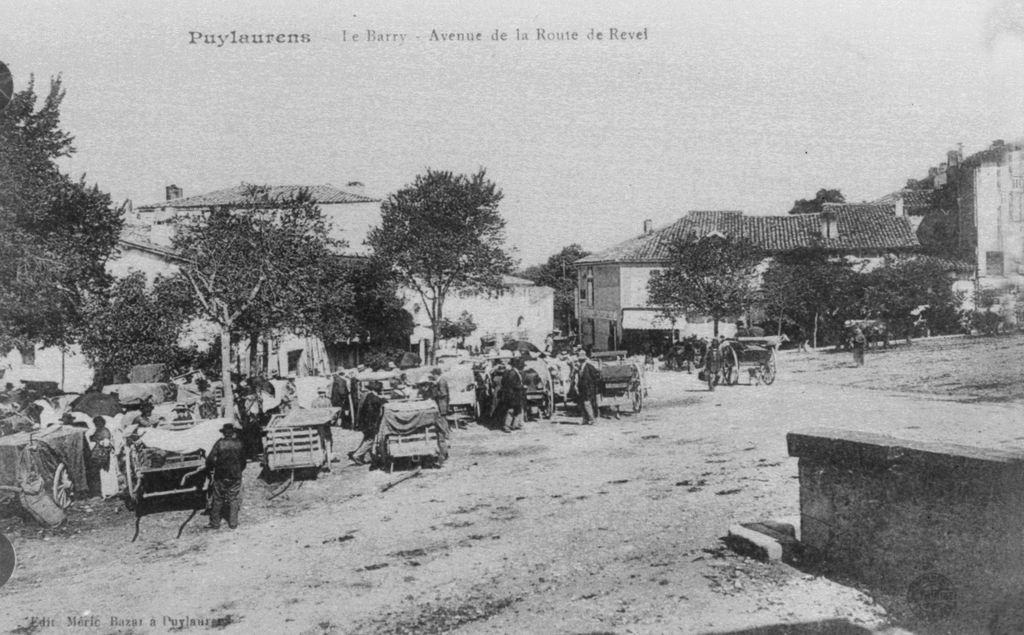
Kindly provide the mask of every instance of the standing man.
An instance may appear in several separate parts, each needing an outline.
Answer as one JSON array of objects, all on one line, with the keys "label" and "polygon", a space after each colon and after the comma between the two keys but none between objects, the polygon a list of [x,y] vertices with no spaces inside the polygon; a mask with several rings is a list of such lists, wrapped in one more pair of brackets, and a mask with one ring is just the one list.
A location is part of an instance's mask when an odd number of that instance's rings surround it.
[{"label": "standing man", "polygon": [[525,399],[525,392],[522,375],[523,363],[522,358],[513,358],[511,362],[511,366],[502,376],[501,380],[500,397],[504,410],[504,420],[502,431],[509,434],[514,430],[519,430],[523,429],[522,422],[523,403]]},{"label": "standing man", "polygon": [[348,454],[349,459],[358,465],[364,465],[369,462],[365,457],[371,450],[378,432],[383,412],[383,400],[380,396],[384,385],[379,381],[370,381],[367,386],[368,391],[360,404],[356,419],[356,427],[363,433],[363,438],[356,450]]},{"label": "standing man", "polygon": [[447,379],[443,377],[441,368],[434,367],[431,371],[431,376],[434,381],[434,399],[437,403],[438,409],[442,417],[445,417],[448,413],[450,401],[450,388]]},{"label": "standing man", "polygon": [[860,327],[855,327],[851,341],[853,352],[853,358],[856,366],[864,366],[864,361],[865,351],[867,344],[867,339]]},{"label": "standing man", "polygon": [[219,530],[223,508],[227,506],[226,515],[229,527],[234,530],[238,525],[238,518],[241,502],[242,475],[246,462],[245,450],[242,441],[237,438],[238,424],[231,422],[224,424],[221,429],[223,437],[215,443],[206,461],[207,469],[212,472],[212,498],[209,521],[209,528]]},{"label": "standing man", "polygon": [[578,399],[582,412],[582,424],[587,425],[593,425],[599,414],[598,397],[601,375],[594,363],[589,359],[585,350],[581,349],[576,356],[579,366],[577,373],[577,389]]}]

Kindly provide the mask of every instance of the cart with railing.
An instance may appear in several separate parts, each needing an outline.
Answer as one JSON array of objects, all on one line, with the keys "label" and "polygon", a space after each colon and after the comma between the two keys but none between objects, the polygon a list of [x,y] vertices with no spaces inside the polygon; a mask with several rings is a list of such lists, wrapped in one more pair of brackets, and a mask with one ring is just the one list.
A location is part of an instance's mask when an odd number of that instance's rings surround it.
[{"label": "cart with railing", "polygon": [[294,409],[287,413],[272,416],[264,432],[264,466],[270,471],[277,471],[307,469],[321,469],[329,464],[331,436],[330,423],[337,415],[340,408],[322,408]]}]

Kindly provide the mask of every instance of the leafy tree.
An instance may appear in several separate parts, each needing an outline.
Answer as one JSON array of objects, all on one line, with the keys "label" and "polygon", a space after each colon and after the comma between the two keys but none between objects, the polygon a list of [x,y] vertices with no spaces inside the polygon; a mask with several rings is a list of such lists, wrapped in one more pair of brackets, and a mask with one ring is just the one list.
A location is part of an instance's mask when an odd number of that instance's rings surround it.
[{"label": "leafy tree", "polygon": [[802,199],[794,201],[794,206],[787,212],[792,215],[799,214],[808,214],[819,213],[822,211],[824,203],[846,203],[845,198],[839,189],[823,189],[818,190],[813,199]]},{"label": "leafy tree", "polygon": [[554,316],[557,327],[564,332],[569,331],[576,323],[575,307],[578,290],[578,279],[573,264],[578,260],[590,254],[579,245],[574,243],[563,248],[557,253],[548,258],[544,264],[532,266],[522,272],[522,276],[540,285],[554,288]]},{"label": "leafy tree", "polygon": [[111,207],[108,195],[86,185],[84,178],[76,181],[59,172],[56,160],[73,155],[72,136],[60,128],[60,105],[65,95],[59,78],[51,81],[49,92],[38,109],[34,81],[25,90],[15,94],[6,109],[0,111],[0,283],[0,352],[32,344],[65,345],[73,341],[84,318],[82,308],[93,295],[100,293],[111,283],[104,266],[116,247],[122,222],[118,212]]},{"label": "leafy tree", "polygon": [[778,322],[780,332],[784,322],[796,324],[804,333],[809,334],[813,346],[818,346],[819,330],[823,327],[828,334],[837,333],[851,306],[860,295],[851,265],[844,259],[833,258],[826,251],[816,248],[799,248],[776,256],[764,273],[761,292],[765,309],[769,316]]},{"label": "leafy tree", "polygon": [[412,316],[405,310],[403,301],[398,294],[397,286],[385,267],[372,260],[341,259],[339,263],[342,267],[341,275],[351,287],[354,297],[349,316],[348,328],[344,331],[325,328],[320,333],[325,342],[339,342],[348,337],[356,336],[375,347],[402,350],[407,349],[414,326]]},{"label": "leafy tree", "polygon": [[449,340],[456,339],[461,343],[477,329],[477,325],[468,311],[463,311],[457,320],[453,321],[448,318],[443,318],[441,326],[439,330],[439,336],[443,339]]},{"label": "leafy tree", "polygon": [[157,278],[152,288],[147,288],[146,276],[140,272],[133,273],[115,282],[107,294],[90,298],[84,308],[87,324],[81,329],[80,342],[83,353],[95,369],[98,383],[105,384],[122,380],[133,366],[139,364],[168,362],[188,365],[199,352],[183,348],[179,343],[193,311],[190,291],[171,278]]},{"label": "leafy tree", "polygon": [[470,176],[428,169],[425,174],[417,176],[414,183],[388,196],[382,205],[381,225],[370,230],[367,242],[374,250],[376,259],[394,274],[399,284],[416,292],[422,301],[433,333],[432,353],[436,350],[444,317],[444,304],[450,293],[460,291],[475,291],[502,288],[502,275],[511,271],[513,261],[503,248],[505,221],[498,208],[503,195],[494,183],[487,179],[484,168]]},{"label": "leafy tree", "polygon": [[277,329],[316,329],[316,319],[332,313],[337,307],[324,308],[325,292],[335,293],[342,302],[350,299],[336,280],[328,279],[336,270],[324,270],[342,244],[329,238],[327,223],[322,211],[306,190],[289,197],[269,199],[265,188],[251,186],[247,189],[245,205],[237,208],[219,207],[202,214],[180,217],[174,244],[183,260],[178,276],[188,284],[201,315],[219,327],[225,412],[230,412],[233,399],[230,377],[230,345],[232,337],[271,332]]},{"label": "leafy tree", "polygon": [[740,314],[747,310],[757,297],[756,282],[758,266],[764,257],[763,249],[745,239],[733,239],[718,235],[709,235],[699,239],[693,234],[675,239],[669,246],[668,263],[665,269],[653,272],[648,284],[649,302],[660,310],[661,314],[670,319],[675,319],[691,311],[711,316],[714,321],[714,335],[718,335],[718,322],[725,317]]},{"label": "leafy tree", "polygon": [[862,275],[865,290],[861,312],[865,317],[878,318],[886,321],[898,336],[911,337],[917,316],[913,313],[920,307],[928,306],[926,316],[937,330],[954,330],[961,299],[953,292],[949,275],[941,264],[929,259],[908,258],[894,261]]}]

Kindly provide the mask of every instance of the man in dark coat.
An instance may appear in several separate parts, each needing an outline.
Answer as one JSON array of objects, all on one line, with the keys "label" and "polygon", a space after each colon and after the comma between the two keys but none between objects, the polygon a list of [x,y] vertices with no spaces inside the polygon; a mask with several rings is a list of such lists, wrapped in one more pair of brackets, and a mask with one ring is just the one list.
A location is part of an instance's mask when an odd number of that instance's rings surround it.
[{"label": "man in dark coat", "polygon": [[363,434],[363,438],[356,450],[347,455],[355,464],[366,464],[370,462],[365,458],[372,449],[374,441],[377,435],[383,413],[383,406],[384,402],[381,393],[383,389],[382,383],[378,381],[372,381],[367,385],[368,391],[361,401],[356,418],[356,426]]},{"label": "man in dark coat", "polygon": [[245,448],[241,440],[237,438],[238,424],[225,423],[220,430],[224,436],[215,443],[206,461],[207,469],[212,472],[212,499],[209,518],[209,527],[217,530],[220,526],[223,508],[227,507],[226,515],[229,527],[234,530],[237,526],[241,500],[242,475],[246,462]]},{"label": "man in dark coat", "polygon": [[600,372],[594,364],[588,357],[586,351],[581,349],[577,356],[579,367],[577,374],[577,388],[578,402],[581,408],[584,425],[593,425],[599,414],[598,398],[601,377]]},{"label": "man in dark coat", "polygon": [[511,368],[502,375],[500,391],[501,404],[504,410],[504,420],[502,431],[507,433],[522,429],[522,415],[525,398],[525,390],[523,382],[522,373],[524,366],[522,359],[516,358],[511,361]]}]

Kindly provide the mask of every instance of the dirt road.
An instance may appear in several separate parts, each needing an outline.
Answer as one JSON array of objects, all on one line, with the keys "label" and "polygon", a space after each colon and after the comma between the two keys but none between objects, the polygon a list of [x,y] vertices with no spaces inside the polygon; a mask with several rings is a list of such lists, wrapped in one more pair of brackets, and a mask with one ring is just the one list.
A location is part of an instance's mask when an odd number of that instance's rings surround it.
[{"label": "dirt road", "polygon": [[[55,535],[8,522],[21,562],[13,579],[0,592],[0,629],[20,633],[80,632],[141,633],[214,629],[228,633],[601,633],[732,632],[759,626],[799,624],[851,633],[883,630],[898,617],[853,588],[782,565],[764,565],[724,551],[719,540],[731,523],[799,515],[796,461],[786,455],[785,433],[801,427],[826,426],[878,431],[904,437],[1011,446],[1020,445],[1018,403],[963,403],[957,395],[888,392],[871,383],[870,366],[885,358],[891,367],[907,363],[896,353],[869,356],[867,369],[851,369],[839,356],[782,354],[779,378],[773,386],[739,386],[708,392],[693,374],[650,373],[650,397],[644,412],[584,428],[572,417],[528,423],[524,432],[508,435],[478,427],[454,432],[450,460],[442,470],[429,470],[382,493],[381,487],[399,477],[349,465],[267,501],[270,488],[248,473],[241,528],[210,533],[199,516],[175,539],[184,512],[143,518],[139,540],[132,544],[133,517],[113,502],[76,512],[68,529]],[[919,344],[911,367],[928,357],[928,344]],[[355,446],[356,436],[347,431],[337,442],[343,447]],[[69,617],[93,624],[69,630]],[[946,345],[934,344],[933,355],[942,355]]]}]

